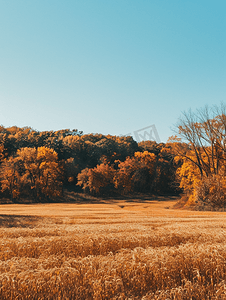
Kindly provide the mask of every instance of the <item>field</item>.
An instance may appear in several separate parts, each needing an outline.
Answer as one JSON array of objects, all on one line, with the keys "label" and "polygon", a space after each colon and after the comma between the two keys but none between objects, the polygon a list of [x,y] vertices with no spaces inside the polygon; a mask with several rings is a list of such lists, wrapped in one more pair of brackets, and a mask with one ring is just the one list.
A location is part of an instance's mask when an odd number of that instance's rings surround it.
[{"label": "field", "polygon": [[119,200],[101,200],[96,203],[95,201],[63,204],[12,204],[0,205],[0,299],[97,299],[144,299],[226,299],[226,213],[220,212],[202,212],[174,209],[176,198],[145,198],[139,198]]}]

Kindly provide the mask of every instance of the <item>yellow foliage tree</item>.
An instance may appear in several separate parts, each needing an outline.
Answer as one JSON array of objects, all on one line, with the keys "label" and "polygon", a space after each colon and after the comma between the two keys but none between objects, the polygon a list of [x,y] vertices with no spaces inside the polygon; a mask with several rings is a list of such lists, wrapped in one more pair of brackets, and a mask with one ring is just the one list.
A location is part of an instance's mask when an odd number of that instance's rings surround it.
[{"label": "yellow foliage tree", "polygon": [[118,161],[118,169],[114,179],[114,183],[116,188],[123,194],[128,193],[135,191],[150,191],[151,183],[153,179],[154,169],[155,169],[156,155],[147,151],[142,152],[135,152],[133,157],[127,157],[125,161],[123,162]]},{"label": "yellow foliage tree", "polygon": [[[1,180],[1,191],[3,192],[8,191],[10,196],[11,201],[12,200],[19,197],[21,192],[22,186],[22,178],[20,175],[19,169],[19,165],[18,165],[13,157],[11,157],[7,160],[3,161],[1,168],[0,178]],[[23,176],[23,179],[25,179],[25,176]]]},{"label": "yellow foliage tree", "polygon": [[7,160],[5,160],[2,166],[1,178],[2,190],[8,190],[13,198],[17,198],[22,193],[26,191],[30,195],[39,200],[54,197],[59,196],[61,192],[62,180],[62,170],[59,164],[58,159],[57,153],[52,149],[46,147],[30,148],[27,147],[17,150],[15,157],[11,157]]},{"label": "yellow foliage tree", "polygon": [[226,132],[226,107],[222,104],[220,108],[215,107],[211,109],[207,107],[194,113],[190,111],[188,113],[184,113],[178,125],[178,135],[189,143],[185,146],[177,136],[173,137],[170,142],[174,141],[174,149],[177,153],[175,160],[183,162],[181,166],[178,170],[178,173],[181,178],[180,186],[189,193],[189,200],[187,204],[193,204],[197,202],[198,192],[200,195],[200,186],[202,186],[205,191],[211,194],[213,189],[210,188],[210,182],[216,187],[216,181],[226,176],[225,162],[226,160],[226,148],[225,144]]}]

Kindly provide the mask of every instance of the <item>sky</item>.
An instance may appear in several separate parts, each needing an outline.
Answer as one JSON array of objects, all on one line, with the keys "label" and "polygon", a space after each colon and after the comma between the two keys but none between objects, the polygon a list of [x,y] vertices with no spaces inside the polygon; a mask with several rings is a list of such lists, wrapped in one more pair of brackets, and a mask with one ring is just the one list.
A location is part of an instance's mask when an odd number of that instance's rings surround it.
[{"label": "sky", "polygon": [[131,134],[149,126],[155,126],[160,141],[165,142],[174,133],[173,129],[183,111],[193,110],[226,102],[226,0],[191,0],[187,1],[175,0],[52,0],[0,0],[0,124],[6,127],[15,125],[19,127],[29,126],[39,131],[66,129],[77,129],[87,133],[98,133],[116,135]]}]

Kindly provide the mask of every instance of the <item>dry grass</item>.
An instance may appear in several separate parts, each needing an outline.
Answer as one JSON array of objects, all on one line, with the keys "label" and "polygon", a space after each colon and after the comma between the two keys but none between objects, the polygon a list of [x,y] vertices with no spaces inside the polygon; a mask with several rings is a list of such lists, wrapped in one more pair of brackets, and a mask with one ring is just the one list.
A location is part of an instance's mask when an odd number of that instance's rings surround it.
[{"label": "dry grass", "polygon": [[135,199],[130,201],[112,200],[108,203],[92,204],[47,204],[25,205],[0,205],[0,299],[123,299],[141,299],[145,300],[158,299],[226,299],[226,213],[185,211],[172,209],[176,199],[165,201],[150,201],[146,200],[141,203]]}]

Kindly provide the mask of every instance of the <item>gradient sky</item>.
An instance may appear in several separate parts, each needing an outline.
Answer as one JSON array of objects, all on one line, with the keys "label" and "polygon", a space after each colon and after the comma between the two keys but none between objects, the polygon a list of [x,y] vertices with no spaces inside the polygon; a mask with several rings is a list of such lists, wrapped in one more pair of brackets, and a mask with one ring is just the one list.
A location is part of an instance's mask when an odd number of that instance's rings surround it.
[{"label": "gradient sky", "polygon": [[57,130],[65,128],[81,130],[85,133],[99,133],[117,135],[126,134],[150,125],[155,124],[161,141],[165,142],[173,133],[171,129],[183,111],[226,102],[226,0],[191,0],[187,1],[177,0],[51,0],[0,0],[0,124],[6,127],[15,125],[20,127],[29,126],[37,130]]}]

